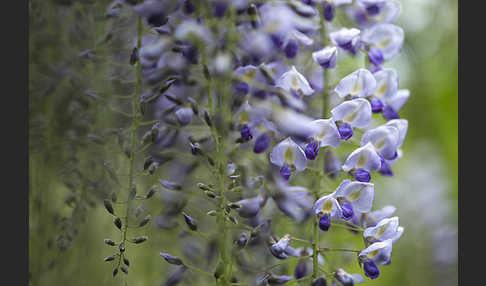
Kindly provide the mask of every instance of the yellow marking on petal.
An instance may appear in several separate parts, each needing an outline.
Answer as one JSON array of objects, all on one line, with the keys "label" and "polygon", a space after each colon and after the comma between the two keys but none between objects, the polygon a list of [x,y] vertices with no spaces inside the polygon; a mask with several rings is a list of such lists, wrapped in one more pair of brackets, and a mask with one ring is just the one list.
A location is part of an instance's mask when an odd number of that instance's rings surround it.
[{"label": "yellow marking on petal", "polygon": [[247,82],[245,83],[250,83],[254,79],[256,74],[256,70],[249,70],[243,77],[243,81]]},{"label": "yellow marking on petal", "polygon": [[355,120],[358,114],[358,110],[357,110],[344,117],[343,120],[344,122],[349,123],[350,123]]},{"label": "yellow marking on petal", "polygon": [[379,252],[379,250],[374,250],[376,251],[370,252],[367,256],[368,258],[372,258],[376,256]]},{"label": "yellow marking on petal", "polygon": [[359,192],[361,191],[357,191],[355,192],[354,192],[350,194],[346,197],[346,201],[347,200],[350,202],[352,202],[358,199],[359,198],[361,193]]},{"label": "yellow marking on petal", "polygon": [[285,161],[289,166],[293,164],[293,150],[292,152],[291,148],[287,148],[284,154]]},{"label": "yellow marking on petal", "polygon": [[380,97],[382,95],[387,91],[388,85],[386,82],[385,84],[381,85],[379,89],[377,90],[376,95],[376,96]]},{"label": "yellow marking on petal", "polygon": [[358,81],[358,83],[354,85],[352,90],[351,93],[353,95],[355,95],[361,92],[361,85]]},{"label": "yellow marking on petal", "polygon": [[381,227],[379,231],[374,237],[377,239],[383,235],[386,230],[387,226],[388,225],[385,225]]},{"label": "yellow marking on petal", "polygon": [[391,41],[391,39],[387,38],[389,39],[386,39],[382,41],[377,43],[376,46],[379,48],[385,48]]},{"label": "yellow marking on petal", "polygon": [[385,139],[384,141],[383,139],[379,141],[375,144],[374,144],[376,149],[381,149],[385,144]]},{"label": "yellow marking on petal", "polygon": [[365,165],[367,160],[366,159],[365,155],[362,153],[361,152],[360,156],[357,161],[356,167],[359,169],[359,168],[363,168]]},{"label": "yellow marking on petal", "polygon": [[326,203],[325,201],[322,207],[322,212],[325,213],[330,213],[333,207],[333,203],[332,200],[328,199],[327,201],[326,199]]},{"label": "yellow marking on petal", "polygon": [[297,90],[298,90],[299,86],[298,81],[298,79],[296,75],[292,75],[291,81],[291,85],[292,89]]},{"label": "yellow marking on petal", "polygon": [[248,123],[249,119],[249,116],[247,112],[242,112],[240,118],[240,122],[241,124],[245,124]]}]

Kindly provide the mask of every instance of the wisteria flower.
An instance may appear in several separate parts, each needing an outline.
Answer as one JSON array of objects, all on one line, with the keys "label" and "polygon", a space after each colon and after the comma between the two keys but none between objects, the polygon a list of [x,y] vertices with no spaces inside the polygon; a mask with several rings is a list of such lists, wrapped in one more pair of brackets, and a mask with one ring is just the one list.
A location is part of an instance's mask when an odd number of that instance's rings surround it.
[{"label": "wisteria flower", "polygon": [[348,75],[341,80],[336,87],[334,91],[339,95],[339,97],[343,98],[349,95],[357,97],[366,97],[374,93],[376,86],[376,80],[372,73],[369,70],[360,68],[354,72]]},{"label": "wisteria flower", "polygon": [[399,14],[401,9],[399,1],[395,0],[358,0],[357,3],[359,8],[365,11],[365,18],[358,21],[361,26],[368,26],[377,23],[381,22],[388,23],[394,21]]},{"label": "wisteria flower", "polygon": [[376,80],[376,89],[371,100],[372,111],[376,113],[377,112],[381,112],[388,101],[390,99],[397,93],[398,89],[398,76],[395,70],[390,68],[385,68],[375,73],[374,76]]},{"label": "wisteria flower", "polygon": [[307,188],[299,186],[291,186],[281,179],[276,179],[277,186],[277,190],[273,192],[272,197],[276,203],[279,209],[288,216],[298,222],[304,221],[308,216],[312,207],[313,203],[313,199],[312,194],[308,192]]},{"label": "wisteria flower", "polygon": [[367,242],[384,241],[390,238],[394,243],[402,235],[404,228],[399,226],[399,217],[393,217],[391,218],[387,218],[383,219],[375,226],[366,228],[363,234],[363,236]]},{"label": "wisteria flower", "polygon": [[336,198],[336,192],[322,197],[317,200],[314,205],[313,210],[314,214],[319,217],[319,228],[324,231],[328,231],[328,230],[331,225],[331,219],[335,220],[339,220],[342,216],[342,209],[339,203]]},{"label": "wisteria flower", "polygon": [[363,134],[360,145],[363,146],[369,143],[373,144],[374,147],[379,154],[385,159],[389,160],[394,159],[397,155],[397,150],[400,138],[400,133],[397,127],[390,125],[383,125],[376,128],[368,130]]},{"label": "wisteria flower", "polygon": [[352,137],[353,133],[353,128],[365,128],[370,124],[372,115],[371,106],[368,100],[360,98],[347,101],[340,104],[331,110],[332,119],[337,122],[338,130],[340,134],[342,139],[346,140]]},{"label": "wisteria flower", "polygon": [[284,73],[277,81],[276,86],[281,88],[289,92],[291,92],[298,97],[305,95],[313,95],[314,91],[307,80],[303,75],[298,72],[294,65],[290,70]]},{"label": "wisteria flower", "polygon": [[361,31],[355,28],[348,29],[346,28],[341,28],[340,30],[333,32],[332,31],[329,35],[331,40],[335,45],[344,50],[346,50],[350,52],[355,53],[357,48],[357,44],[359,43]]},{"label": "wisteria flower", "polygon": [[361,213],[366,213],[371,210],[374,198],[374,184],[370,183],[360,182],[353,182],[347,179],[346,179],[337,187],[336,192],[336,197],[340,204],[342,210],[343,218],[347,220],[351,219],[354,215],[354,211]]},{"label": "wisteria flower", "polygon": [[373,262],[378,265],[384,265],[389,264],[392,250],[392,239],[387,239],[387,240],[376,242],[372,244],[363,250],[359,254],[360,260],[364,262],[368,260],[374,261]]},{"label": "wisteria flower", "polygon": [[270,154],[270,161],[271,163],[280,167],[280,172],[282,176],[287,180],[289,179],[292,169],[299,171],[303,171],[307,165],[307,160],[304,152],[301,147],[294,142],[290,137],[288,137],[275,146]]},{"label": "wisteria flower", "polygon": [[404,34],[403,29],[395,25],[386,23],[382,23],[373,26],[370,28],[364,31],[361,37],[361,41],[370,46],[370,49],[376,49],[382,53],[384,60],[389,60],[399,52],[402,46],[404,39]]},{"label": "wisteria flower", "polygon": [[398,90],[395,94],[390,97],[385,99],[385,105],[383,111],[383,115],[386,120],[391,120],[400,118],[399,117],[398,112],[403,106],[409,98],[410,94],[409,90],[403,89],[402,90]]},{"label": "wisteria flower", "polygon": [[241,206],[241,207],[237,209],[238,213],[241,217],[248,218],[256,216],[260,210],[265,204],[266,200],[266,198],[262,196],[256,196],[256,197],[245,199],[235,202],[235,204],[237,204]]},{"label": "wisteria flower", "polygon": [[[363,173],[369,175],[369,172],[380,169],[381,165],[381,161],[380,157],[371,143],[372,142],[368,142],[367,144],[357,149],[350,154],[347,158],[342,168],[345,172],[354,171],[354,177],[356,178],[358,173],[358,177],[364,177]],[[361,171],[357,173],[360,169]]]},{"label": "wisteria flower", "polygon": [[337,48],[333,46],[329,46],[317,51],[312,53],[312,56],[315,62],[325,69],[332,69],[336,67],[337,57],[338,52]]}]

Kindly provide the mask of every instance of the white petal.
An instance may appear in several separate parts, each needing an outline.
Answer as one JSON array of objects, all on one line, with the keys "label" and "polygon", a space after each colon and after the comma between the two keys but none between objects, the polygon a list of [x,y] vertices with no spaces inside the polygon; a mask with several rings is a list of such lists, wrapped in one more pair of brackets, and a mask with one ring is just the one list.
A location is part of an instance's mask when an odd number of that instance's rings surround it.
[{"label": "white petal", "polygon": [[316,140],[320,142],[320,147],[331,146],[335,148],[339,146],[341,140],[340,135],[334,120],[330,119],[324,120],[325,119],[321,119],[311,122],[315,125],[318,132],[313,135]]},{"label": "white petal", "polygon": [[391,218],[387,218],[380,221],[376,226],[368,228],[367,227],[363,233],[364,238],[372,237],[379,240],[383,240],[392,239],[396,235],[398,228],[399,224],[399,220],[398,217],[393,217]]},{"label": "white petal", "polygon": [[351,42],[353,46],[356,44],[359,39],[359,38],[361,31],[355,28],[348,29],[346,28],[341,28],[340,30],[333,32],[332,31],[329,35],[331,40],[334,44],[338,46],[343,45],[349,42]]},{"label": "white petal", "polygon": [[352,100],[346,101],[337,106],[331,110],[332,119],[336,121],[342,121],[347,123],[351,125],[351,127],[362,128],[366,128],[371,121],[372,114],[371,107],[370,103],[366,100],[361,98],[357,98]]},{"label": "white petal", "polygon": [[362,168],[369,171],[378,170],[381,166],[381,160],[375,149],[370,142],[364,146],[357,149],[350,154],[347,158],[343,167],[343,169],[346,173],[352,169],[357,169]]},{"label": "white petal", "polygon": [[368,247],[360,252],[358,256],[367,256],[373,252],[378,250],[378,253],[372,257],[370,257],[374,262],[380,265],[387,263],[390,259],[392,250],[392,241],[393,240],[389,239],[381,242],[376,242],[372,244]]},{"label": "white petal", "polygon": [[315,203],[313,209],[314,214],[317,215],[322,211],[323,211],[323,207],[326,202],[329,201],[331,202],[332,206],[330,213],[331,218],[337,220],[341,218],[342,214],[342,210],[338,202],[335,198],[336,193],[334,191],[334,193],[324,196],[318,199]]},{"label": "white petal", "polygon": [[317,51],[312,53],[312,56],[315,62],[321,66],[328,66],[329,69],[334,68],[336,65],[338,51],[336,47],[332,46],[329,46]]},{"label": "white petal", "polygon": [[409,90],[403,89],[402,90],[398,90],[394,95],[389,98],[385,99],[385,104],[390,106],[397,112],[400,110],[407,101],[410,95],[410,94]]},{"label": "white petal", "polygon": [[363,146],[371,142],[377,151],[386,159],[390,159],[394,158],[396,150],[397,150],[400,137],[400,133],[398,129],[394,126],[390,125],[383,125],[376,128],[368,130],[363,134],[362,139],[360,145]]},{"label": "white petal", "polygon": [[397,72],[393,69],[389,68],[384,68],[374,74],[376,81],[376,89],[374,95],[381,99],[386,99],[390,98],[395,95],[398,89],[398,76]]},{"label": "white petal", "polygon": [[387,60],[391,58],[399,52],[402,46],[404,39],[404,33],[403,29],[395,25],[386,23],[381,23],[371,27],[370,29],[364,31],[361,40],[364,42],[381,51],[385,60]]},{"label": "white petal", "polygon": [[404,231],[404,228],[400,226],[399,226],[396,233],[395,234],[392,238],[392,242],[395,243],[402,235]]},{"label": "white petal", "polygon": [[300,94],[307,95],[312,95],[314,92],[306,78],[296,70],[295,66],[292,66],[292,69],[284,73],[277,81],[276,86],[290,92],[292,90]]},{"label": "white petal", "polygon": [[270,162],[280,167],[284,165],[284,164],[288,164],[289,166],[293,165],[296,167],[297,171],[301,171],[305,169],[307,164],[307,160],[304,151],[289,137],[282,141],[274,147],[270,154]]},{"label": "white petal", "polygon": [[388,125],[393,126],[397,128],[399,132],[399,135],[398,148],[402,146],[406,136],[408,128],[408,120],[404,119],[394,119],[389,121],[385,124]]},{"label": "white petal", "polygon": [[335,88],[335,92],[342,98],[349,95],[360,97],[366,97],[374,93],[376,86],[376,81],[374,76],[369,70],[360,68],[342,79]]},{"label": "white petal", "polygon": [[352,182],[349,180],[344,180],[338,187],[336,190],[336,196],[344,198],[352,204],[353,209],[361,213],[365,213],[370,211],[372,207],[374,196],[374,184],[370,183],[360,182],[356,181]]}]

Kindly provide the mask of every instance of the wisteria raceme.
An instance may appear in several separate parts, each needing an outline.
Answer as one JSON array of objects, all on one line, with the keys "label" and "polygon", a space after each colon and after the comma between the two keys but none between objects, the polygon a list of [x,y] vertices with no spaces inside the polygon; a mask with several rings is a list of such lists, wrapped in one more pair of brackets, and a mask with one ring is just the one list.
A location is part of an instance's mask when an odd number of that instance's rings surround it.
[{"label": "wisteria raceme", "polygon": [[[130,164],[124,215],[106,199],[105,205],[121,233],[122,241],[105,240],[106,244],[121,246],[112,260],[117,270],[124,257],[126,242],[146,240],[146,236],[126,238],[137,215],[132,206],[136,201],[156,197],[162,201],[164,209],[153,221],[163,232],[182,224],[180,237],[189,237],[198,242],[175,241],[185,255],[178,258],[161,250],[160,254],[166,262],[180,267],[169,278],[166,285],[177,285],[189,272],[209,276],[219,285],[236,285],[240,282],[262,285],[283,285],[293,280],[308,281],[314,285],[351,285],[364,281],[362,275],[346,273],[347,264],[329,266],[323,254],[340,255],[347,252],[355,255],[365,277],[373,279],[386,274],[385,266],[390,264],[393,246],[405,231],[394,216],[395,206],[374,206],[375,199],[385,190],[375,189],[374,181],[381,175],[389,177],[394,175],[392,167],[404,154],[402,149],[408,129],[408,121],[398,115],[411,93],[399,86],[399,72],[389,65],[389,60],[399,55],[404,41],[404,30],[393,23],[400,11],[400,2],[393,0],[339,0],[202,1],[190,0],[168,1],[146,0],[142,1],[114,1],[119,9],[126,9],[138,19],[132,61],[136,84],[132,104],[133,110],[127,154]],[[362,235],[363,242],[356,250],[328,244],[326,240],[340,227]],[[144,176],[157,178],[164,190],[151,189],[148,195],[140,195],[138,189],[142,188]],[[351,58],[354,65],[352,71],[340,69],[343,58]],[[276,266],[297,260],[295,268],[288,271]],[[209,253],[206,257],[194,249],[206,244]],[[283,231],[278,223],[285,219],[294,223]],[[143,170],[138,170],[141,154],[145,155]],[[303,225],[312,226],[312,233],[302,232]],[[138,128],[148,132],[139,140]],[[168,171],[163,173],[157,169],[165,164]],[[253,256],[257,261],[249,264],[247,256]],[[331,105],[330,97],[337,100]]]}]

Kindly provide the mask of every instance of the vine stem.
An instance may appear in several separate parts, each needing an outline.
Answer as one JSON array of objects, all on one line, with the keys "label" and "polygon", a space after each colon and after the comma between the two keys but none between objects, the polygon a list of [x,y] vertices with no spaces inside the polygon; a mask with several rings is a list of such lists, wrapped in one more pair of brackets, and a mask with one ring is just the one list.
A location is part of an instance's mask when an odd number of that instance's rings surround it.
[{"label": "vine stem", "polygon": [[[136,71],[135,88],[132,101],[132,123],[130,131],[130,159],[129,170],[127,196],[128,197],[127,202],[126,211],[124,219],[121,244],[125,245],[128,229],[128,220],[130,208],[130,202],[129,195],[131,191],[132,186],[134,182],[134,167],[136,151],[136,132],[139,124],[137,114],[138,116],[139,105],[139,97],[141,81],[141,64],[138,58],[135,67]],[[141,46],[141,41],[143,30],[142,18],[139,15],[137,18],[137,49],[140,50]],[[119,258],[118,265],[119,267],[123,254]]]}]

